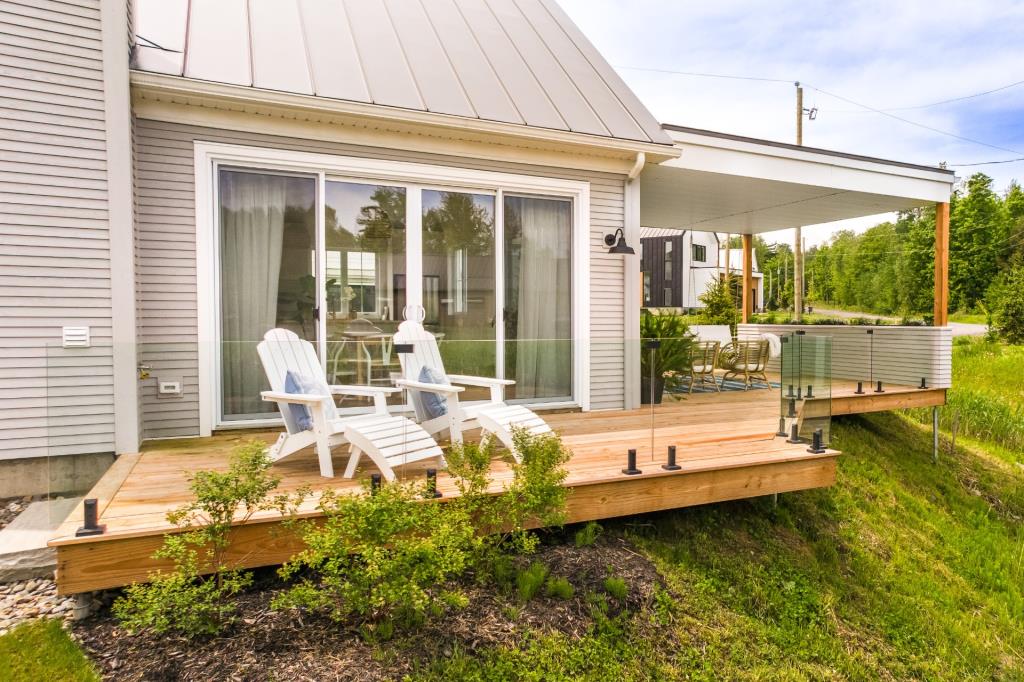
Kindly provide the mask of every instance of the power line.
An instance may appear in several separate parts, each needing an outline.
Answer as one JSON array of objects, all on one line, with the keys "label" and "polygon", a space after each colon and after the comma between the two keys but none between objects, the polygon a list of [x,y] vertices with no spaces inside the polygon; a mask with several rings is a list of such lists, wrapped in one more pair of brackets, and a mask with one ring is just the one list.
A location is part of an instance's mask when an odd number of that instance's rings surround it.
[{"label": "power line", "polygon": [[977,140],[946,131],[898,116],[889,112],[864,104],[806,83],[806,86],[825,95],[838,99],[847,103],[922,129],[970,143],[1015,154],[1024,154],[1024,152]]},{"label": "power line", "polygon": [[[963,136],[895,115],[891,111],[869,106],[804,82],[807,87],[823,94],[840,100],[869,112],[876,113],[910,125],[965,142],[1015,154],[1024,154],[1023,152]],[[728,74],[722,74],[642,67],[616,66],[620,69],[687,76],[778,83],[794,83],[792,79],[784,79]],[[913,109],[924,108],[948,102],[977,97],[1024,84],[1023,80],[999,88],[954,99],[913,107],[908,107],[904,109]],[[983,162],[971,164],[949,164],[955,166],[987,165],[995,163],[1007,163],[1022,160],[1020,159],[1010,159],[1005,161]]]},{"label": "power line", "polygon": [[1024,157],[1020,157],[1018,158],[1000,160],[979,162],[967,163],[949,163],[948,166],[961,167],[965,167],[989,165],[999,164],[1014,163],[1024,161]]},{"label": "power line", "polygon": [[[919,105],[899,107],[889,107],[880,110],[887,112],[917,110],[968,100],[984,96],[1009,89],[1017,86],[1024,85],[1024,80],[1020,80],[1012,83],[988,90],[954,98]],[[862,113],[862,110],[827,110],[831,113]]]}]

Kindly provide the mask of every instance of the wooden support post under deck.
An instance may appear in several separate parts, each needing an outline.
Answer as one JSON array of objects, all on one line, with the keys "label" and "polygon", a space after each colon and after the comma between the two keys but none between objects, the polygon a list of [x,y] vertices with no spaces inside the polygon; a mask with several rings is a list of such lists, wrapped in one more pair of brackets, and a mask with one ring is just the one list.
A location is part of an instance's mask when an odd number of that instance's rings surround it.
[{"label": "wooden support post under deck", "polygon": [[934,285],[934,293],[933,326],[946,326],[948,322],[949,283],[948,279],[949,257],[950,205],[946,202],[936,203],[935,251],[934,262],[935,266]]},{"label": "wooden support post under deck", "polygon": [[742,275],[742,322],[747,323],[753,308],[753,298],[751,294],[751,290],[753,285],[752,264],[752,236],[749,234],[742,234],[742,249],[743,257],[742,266],[743,270]]}]

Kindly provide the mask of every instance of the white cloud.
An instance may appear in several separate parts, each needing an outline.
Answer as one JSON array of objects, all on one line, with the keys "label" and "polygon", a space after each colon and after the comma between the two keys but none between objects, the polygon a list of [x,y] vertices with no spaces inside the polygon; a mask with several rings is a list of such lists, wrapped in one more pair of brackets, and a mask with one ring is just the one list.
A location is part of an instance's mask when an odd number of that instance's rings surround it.
[{"label": "white cloud", "polygon": [[[1024,79],[1024,41],[1019,38],[1024,23],[1024,2],[929,0],[847,0],[810,4],[802,0],[687,2],[559,0],[563,7],[657,117],[664,122],[789,142],[795,137],[795,98],[792,84],[689,77],[624,69],[629,66],[798,80],[806,83],[805,105],[819,107],[818,119],[804,125],[804,144],[923,164],[970,162],[1010,158],[1012,154],[950,138],[873,113],[860,113],[856,107],[811,89],[815,86],[877,108],[912,106],[965,95]],[[1024,85],[999,93],[951,105],[891,113],[934,128],[1024,152]],[[993,177],[1001,189],[1014,177],[1024,178],[1023,162],[958,170],[963,176],[980,169]],[[865,229],[879,219],[859,219],[808,231],[809,241],[819,242],[837,229]]]}]

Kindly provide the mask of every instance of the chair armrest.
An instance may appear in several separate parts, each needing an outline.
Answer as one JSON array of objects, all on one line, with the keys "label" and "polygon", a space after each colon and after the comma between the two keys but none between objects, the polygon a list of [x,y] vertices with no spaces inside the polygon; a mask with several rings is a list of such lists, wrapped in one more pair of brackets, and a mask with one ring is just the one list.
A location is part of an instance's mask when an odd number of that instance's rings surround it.
[{"label": "chair armrest", "polygon": [[448,394],[453,395],[464,391],[465,387],[414,381],[402,379],[399,379],[394,382],[399,389],[410,389],[441,394]]},{"label": "chair armrest", "polygon": [[280,402],[313,405],[321,404],[325,400],[330,400],[331,396],[326,395],[304,394],[299,394],[270,391],[264,391],[260,393],[262,400],[269,402]]},{"label": "chair armrest", "polygon": [[332,385],[328,387],[333,395],[350,395],[372,397],[381,394],[387,395],[398,393],[402,390],[394,387],[378,386],[350,385]]},{"label": "chair armrest", "polygon": [[516,381],[512,380],[462,375],[450,375],[448,377],[449,381],[458,384],[463,384],[467,385],[488,387],[495,386],[506,386],[515,385]]}]

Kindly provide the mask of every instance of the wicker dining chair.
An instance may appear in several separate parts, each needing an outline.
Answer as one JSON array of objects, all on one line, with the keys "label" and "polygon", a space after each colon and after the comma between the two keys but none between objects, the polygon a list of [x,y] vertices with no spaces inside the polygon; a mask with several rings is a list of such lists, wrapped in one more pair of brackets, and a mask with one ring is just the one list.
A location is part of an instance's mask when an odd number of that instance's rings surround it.
[{"label": "wicker dining chair", "polygon": [[730,358],[729,362],[723,367],[726,371],[722,378],[723,385],[730,376],[743,377],[744,389],[749,389],[756,378],[771,387],[765,373],[770,351],[768,340],[761,340],[753,340],[737,341],[722,351],[722,355]]},{"label": "wicker dining chair", "polygon": [[689,388],[688,393],[692,393],[695,385],[705,386],[709,384],[715,387],[716,391],[721,392],[715,374],[721,348],[720,341],[702,341],[695,344],[691,356],[691,365],[689,371]]}]

